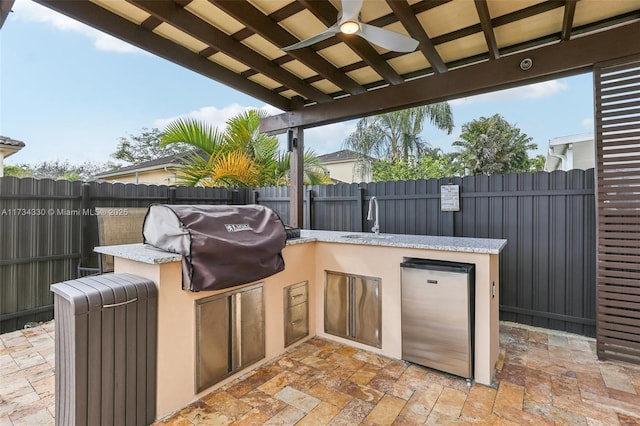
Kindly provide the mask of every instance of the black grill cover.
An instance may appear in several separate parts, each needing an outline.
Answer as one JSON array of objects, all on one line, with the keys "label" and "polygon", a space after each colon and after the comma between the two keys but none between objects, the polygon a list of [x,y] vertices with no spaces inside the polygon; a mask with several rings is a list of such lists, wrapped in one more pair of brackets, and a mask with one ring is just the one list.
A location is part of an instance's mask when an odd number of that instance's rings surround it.
[{"label": "black grill cover", "polygon": [[284,262],[281,251],[286,246],[286,234],[285,227],[278,215],[270,209],[259,205],[232,206],[188,205],[151,205],[144,222],[143,229],[144,243],[164,250],[182,255],[183,279],[184,288],[191,291],[218,290],[262,279],[284,270]]}]

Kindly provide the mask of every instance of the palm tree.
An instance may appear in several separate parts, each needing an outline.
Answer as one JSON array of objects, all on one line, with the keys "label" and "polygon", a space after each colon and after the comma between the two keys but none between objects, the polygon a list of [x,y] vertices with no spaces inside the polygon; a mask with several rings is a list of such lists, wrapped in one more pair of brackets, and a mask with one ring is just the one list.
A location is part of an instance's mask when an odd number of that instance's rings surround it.
[{"label": "palm tree", "polygon": [[250,186],[256,184],[257,180],[256,173],[256,166],[250,156],[232,147],[226,134],[217,130],[209,124],[195,119],[183,119],[179,118],[168,124],[162,135],[162,146],[174,143],[185,143],[194,148],[193,152],[187,156],[185,165],[181,168],[178,178],[181,184],[192,186]]},{"label": "palm tree", "polygon": [[[331,180],[324,166],[321,164],[316,155],[312,150],[308,149],[305,152],[303,159],[304,164],[303,175],[303,183],[306,185],[317,185],[330,184]],[[285,152],[280,154],[278,158],[275,176],[275,185],[288,185],[290,181],[290,152]]]},{"label": "palm tree", "polygon": [[227,121],[225,133],[227,141],[231,150],[243,153],[253,160],[259,168],[261,177],[258,183],[260,185],[267,185],[272,183],[270,178],[277,167],[278,145],[277,137],[267,135],[259,131],[260,120],[267,117],[269,115],[263,110],[252,109],[234,116]]},{"label": "palm tree", "polygon": [[[267,115],[262,111],[253,109],[237,115],[227,120],[225,129],[221,132],[207,123],[193,119],[176,119],[168,125],[162,134],[162,145],[177,143],[184,143],[194,148],[194,152],[187,157],[186,163],[182,168],[178,177],[182,184],[190,186],[257,186],[282,185],[288,183],[287,167],[289,163],[288,154],[279,154],[277,138],[259,132],[259,122]],[[326,172],[312,152],[308,151],[305,155],[305,175],[314,176],[312,181],[319,182],[317,174],[325,176]]]},{"label": "palm tree", "polygon": [[345,142],[345,147],[352,149],[362,155],[379,159],[395,161],[406,161],[411,156],[418,157],[430,148],[429,144],[421,140],[419,135],[422,131],[424,122],[427,119],[438,128],[451,133],[454,127],[452,114],[449,104],[444,102],[402,110],[365,118],[358,121],[355,132],[350,135]]}]

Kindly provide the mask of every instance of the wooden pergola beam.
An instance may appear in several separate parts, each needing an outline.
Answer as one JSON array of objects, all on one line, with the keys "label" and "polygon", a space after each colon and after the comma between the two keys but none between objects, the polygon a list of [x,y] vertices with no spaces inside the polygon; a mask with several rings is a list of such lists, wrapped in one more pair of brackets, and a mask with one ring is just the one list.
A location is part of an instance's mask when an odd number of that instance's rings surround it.
[{"label": "wooden pergola beam", "polygon": [[480,21],[481,26],[488,48],[490,59],[497,59],[501,56],[498,47],[490,14],[486,0],[475,0],[475,5]]},{"label": "wooden pergola beam", "polygon": [[[213,4],[249,28],[256,33],[261,35],[277,46],[285,47],[300,41],[270,18],[264,15],[254,6],[247,2],[215,0],[208,0]],[[322,76],[353,95],[367,92],[364,88],[319,55],[311,48],[307,47],[286,52],[290,56],[296,58]]]},{"label": "wooden pergola beam", "polygon": [[[392,111],[422,105],[538,82],[553,77],[570,75],[590,70],[593,64],[640,53],[640,43],[622,43],[621,40],[634,40],[640,32],[640,21],[616,28],[543,47],[533,51],[506,56],[469,67],[458,68],[445,73],[411,81],[399,86],[378,89],[362,95],[348,97],[334,101],[329,105],[316,105],[298,109],[261,120],[261,132],[273,134],[282,133],[290,128],[301,127],[308,128]],[[520,70],[520,62],[527,57],[533,60],[533,67],[526,71]]]},{"label": "wooden pergola beam", "polygon": [[221,51],[258,72],[259,72],[295,91],[306,98],[319,103],[328,102],[334,99],[290,73],[276,65],[242,43],[222,32],[183,8],[172,2],[166,2],[154,0],[127,0],[131,3],[146,11],[163,22],[167,22],[210,46],[216,46],[216,51]]},{"label": "wooden pergola beam", "polygon": [[1,29],[6,19],[11,11],[14,4],[15,0],[0,0],[0,29]]},{"label": "wooden pergola beam", "polygon": [[566,0],[564,11],[562,28],[561,33],[561,38],[564,42],[570,39],[572,30],[577,0]]}]

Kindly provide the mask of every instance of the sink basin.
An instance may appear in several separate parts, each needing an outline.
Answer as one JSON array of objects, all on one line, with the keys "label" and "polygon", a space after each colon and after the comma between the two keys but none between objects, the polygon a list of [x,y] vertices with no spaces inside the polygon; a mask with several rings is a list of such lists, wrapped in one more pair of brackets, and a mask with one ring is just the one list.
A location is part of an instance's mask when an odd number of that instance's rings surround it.
[{"label": "sink basin", "polygon": [[382,235],[368,234],[352,234],[348,235],[344,235],[340,237],[342,238],[353,239],[382,239],[389,238],[389,236]]}]

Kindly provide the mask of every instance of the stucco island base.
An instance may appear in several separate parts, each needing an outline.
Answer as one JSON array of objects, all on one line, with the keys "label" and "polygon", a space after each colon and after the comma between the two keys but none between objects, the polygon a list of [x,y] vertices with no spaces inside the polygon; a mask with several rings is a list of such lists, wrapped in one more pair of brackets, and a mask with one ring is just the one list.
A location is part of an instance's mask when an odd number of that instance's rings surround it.
[{"label": "stucco island base", "polygon": [[[260,281],[264,283],[265,311],[265,358],[200,393],[195,392],[195,301],[224,291],[192,293],[182,290],[181,264],[178,256],[138,244],[119,246],[98,247],[95,251],[115,255],[115,272],[133,274],[153,280],[159,287],[158,326],[157,418],[163,418],[217,388],[284,353],[284,287],[307,280],[309,287],[309,337],[318,336],[401,360],[401,306],[400,265],[404,257],[411,257],[471,263],[476,265],[475,314],[474,381],[491,386],[499,353],[499,253],[506,244],[506,240],[474,239],[400,235],[376,240],[369,238],[344,238],[345,233],[322,231],[302,231],[302,238],[290,241],[283,251],[286,267],[284,271]],[[382,347],[376,348],[324,333],[324,290],[325,270],[377,277],[381,278],[382,322]],[[297,345],[308,339],[302,339]]]}]

